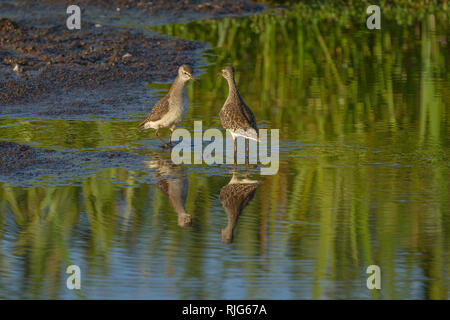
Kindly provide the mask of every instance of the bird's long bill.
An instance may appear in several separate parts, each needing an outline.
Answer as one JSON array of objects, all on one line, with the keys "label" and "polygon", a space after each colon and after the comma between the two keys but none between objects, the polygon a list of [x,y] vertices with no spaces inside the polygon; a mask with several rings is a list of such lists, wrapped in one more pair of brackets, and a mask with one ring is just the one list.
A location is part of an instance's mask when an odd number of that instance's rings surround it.
[{"label": "bird's long bill", "polygon": [[222,75],[222,73],[217,73],[217,77],[223,76]]},{"label": "bird's long bill", "polygon": [[193,80],[193,81],[198,83],[198,79],[197,81],[192,75],[189,75],[190,79]]}]

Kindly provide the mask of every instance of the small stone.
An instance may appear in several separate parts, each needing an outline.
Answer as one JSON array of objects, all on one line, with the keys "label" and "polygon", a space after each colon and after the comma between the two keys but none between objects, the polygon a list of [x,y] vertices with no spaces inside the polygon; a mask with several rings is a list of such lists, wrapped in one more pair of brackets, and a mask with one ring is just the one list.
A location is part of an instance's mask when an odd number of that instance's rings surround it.
[{"label": "small stone", "polygon": [[122,58],[124,59],[132,57],[133,56],[129,53],[127,53],[123,55]]},{"label": "small stone", "polygon": [[23,71],[23,69],[16,63],[13,69],[14,72],[19,73]]},{"label": "small stone", "polygon": [[95,27],[100,28],[103,26],[100,24],[95,24]]},{"label": "small stone", "polygon": [[108,154],[108,158],[113,159],[111,158],[119,157],[119,154],[117,153],[110,153],[112,154]]}]

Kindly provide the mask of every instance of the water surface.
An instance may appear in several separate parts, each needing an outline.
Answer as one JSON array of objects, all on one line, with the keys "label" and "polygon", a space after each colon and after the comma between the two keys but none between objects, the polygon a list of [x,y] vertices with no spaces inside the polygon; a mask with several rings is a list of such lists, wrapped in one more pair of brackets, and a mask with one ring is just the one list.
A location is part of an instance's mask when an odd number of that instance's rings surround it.
[{"label": "water surface", "polygon": [[[243,97],[254,112],[260,128],[280,128],[280,170],[275,176],[261,176],[257,168],[241,166],[174,165],[151,132],[140,132],[136,125],[170,84],[149,85],[149,105],[129,107],[128,115],[84,119],[4,118],[0,119],[0,135],[3,139],[38,147],[78,153],[115,150],[140,156],[125,168],[99,168],[86,176],[74,174],[58,180],[48,173],[35,181],[0,182],[0,298],[237,299],[449,299],[450,175],[450,51],[447,43],[450,28],[447,20],[431,15],[411,25],[390,23],[377,33],[340,22],[316,25],[304,17],[266,12],[260,15],[162,26],[151,29],[171,36],[203,41],[209,44],[196,65],[200,83],[187,85],[192,108],[182,126],[192,131],[194,120],[202,120],[204,128],[220,127],[218,114],[227,94],[226,81],[215,77],[223,65],[232,64],[237,70],[236,79]],[[65,268],[73,263],[82,269],[82,291],[71,291],[66,288]],[[373,263],[381,267],[382,290],[368,290],[366,268]],[[187,200],[182,211],[174,198],[174,193]],[[230,180],[237,179],[238,188],[230,189]],[[241,206],[237,209],[230,205],[233,200]]]}]

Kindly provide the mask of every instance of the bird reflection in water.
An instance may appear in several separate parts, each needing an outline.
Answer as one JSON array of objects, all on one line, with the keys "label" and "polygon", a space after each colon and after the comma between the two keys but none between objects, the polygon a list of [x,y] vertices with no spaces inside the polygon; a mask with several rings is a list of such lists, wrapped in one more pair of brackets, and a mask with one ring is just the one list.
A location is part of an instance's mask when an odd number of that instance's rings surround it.
[{"label": "bird reflection in water", "polygon": [[228,217],[228,223],[226,227],[221,230],[222,238],[222,243],[228,244],[233,241],[234,231],[239,217],[243,210],[253,198],[256,190],[261,184],[261,182],[257,180],[250,180],[245,177],[247,176],[239,177],[237,173],[234,171],[232,177],[228,184],[221,188],[220,195],[220,200],[224,209]]},{"label": "bird reflection in water", "polygon": [[153,176],[157,179],[156,186],[166,195],[167,195],[174,210],[178,216],[178,225],[181,227],[187,227],[192,225],[192,216],[186,212],[185,207],[188,191],[188,178],[183,167],[179,165],[175,165],[172,161],[163,159],[159,156],[155,156],[150,160],[145,162],[147,168],[155,170]]}]

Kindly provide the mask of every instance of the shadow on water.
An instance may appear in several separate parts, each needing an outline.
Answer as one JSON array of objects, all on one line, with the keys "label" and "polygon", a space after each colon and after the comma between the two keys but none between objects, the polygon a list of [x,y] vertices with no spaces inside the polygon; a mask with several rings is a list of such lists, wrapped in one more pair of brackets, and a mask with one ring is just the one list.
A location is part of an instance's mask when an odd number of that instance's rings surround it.
[{"label": "shadow on water", "polygon": [[155,156],[145,162],[146,167],[155,171],[153,175],[157,179],[156,186],[166,195],[167,195],[173,208],[177,214],[178,218],[178,225],[181,227],[186,227],[192,225],[192,216],[186,212],[185,207],[189,185],[189,182],[184,168],[180,165],[176,165],[170,160],[164,160],[159,156]]},{"label": "shadow on water", "polygon": [[234,171],[232,173],[232,177],[228,184],[221,188],[219,197],[228,218],[228,223],[226,227],[221,230],[222,237],[222,241],[227,244],[231,243],[233,241],[234,233],[239,217],[244,209],[253,198],[257,188],[260,186],[260,182],[256,180],[250,180],[245,177],[238,177],[238,172]]}]

